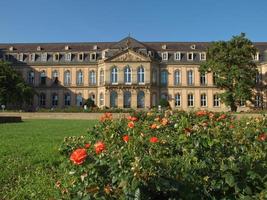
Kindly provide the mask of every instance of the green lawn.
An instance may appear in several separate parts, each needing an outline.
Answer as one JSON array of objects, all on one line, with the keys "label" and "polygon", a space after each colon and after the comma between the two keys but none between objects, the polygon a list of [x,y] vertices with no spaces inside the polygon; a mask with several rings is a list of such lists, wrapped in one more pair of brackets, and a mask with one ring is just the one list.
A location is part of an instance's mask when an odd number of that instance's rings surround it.
[{"label": "green lawn", "polygon": [[58,148],[63,140],[64,136],[81,135],[85,135],[87,128],[91,127],[96,121],[76,120],[26,120],[21,123],[0,124],[0,199],[59,199],[60,195],[58,191],[55,187],[55,182],[60,178],[60,174],[58,171],[58,166],[60,163],[60,156],[58,152]]}]

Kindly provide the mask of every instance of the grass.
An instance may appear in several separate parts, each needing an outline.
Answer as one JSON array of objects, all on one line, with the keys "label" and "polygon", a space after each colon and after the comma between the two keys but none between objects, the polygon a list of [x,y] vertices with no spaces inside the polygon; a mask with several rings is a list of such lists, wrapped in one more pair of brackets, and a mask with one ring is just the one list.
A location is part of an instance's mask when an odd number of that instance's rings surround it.
[{"label": "grass", "polygon": [[61,174],[58,169],[60,162],[60,157],[58,149],[65,136],[81,135],[85,135],[87,129],[95,123],[94,121],[82,120],[26,120],[21,123],[0,124],[0,199],[59,199],[60,195],[59,191],[56,189],[55,184]]}]

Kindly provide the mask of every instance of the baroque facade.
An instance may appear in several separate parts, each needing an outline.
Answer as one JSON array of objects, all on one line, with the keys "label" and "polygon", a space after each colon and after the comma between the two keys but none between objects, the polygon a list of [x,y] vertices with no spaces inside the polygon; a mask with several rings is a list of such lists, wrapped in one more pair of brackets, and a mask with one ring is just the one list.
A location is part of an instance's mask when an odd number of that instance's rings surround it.
[{"label": "baroque facade", "polygon": [[[95,103],[99,107],[138,108],[150,108],[157,105],[162,98],[168,100],[171,107],[184,110],[195,109],[207,109],[217,111],[225,111],[230,109],[221,103],[218,95],[221,91],[214,84],[213,73],[201,74],[198,71],[200,63],[206,60],[206,52],[209,42],[140,42],[130,37],[127,37],[118,42],[73,43],[25,44],[0,44],[0,55],[1,59],[11,62],[15,69],[19,71],[28,83],[34,87],[37,92],[32,104],[36,108],[43,107],[48,108],[57,107],[61,108],[71,106],[82,106],[86,99],[91,98]],[[255,94],[254,102],[244,102],[240,105],[239,110],[245,110],[251,108],[266,108],[267,92],[266,86],[267,80],[267,43],[255,43],[258,52],[254,59],[257,63],[259,72],[255,80],[257,83],[257,88]]]}]

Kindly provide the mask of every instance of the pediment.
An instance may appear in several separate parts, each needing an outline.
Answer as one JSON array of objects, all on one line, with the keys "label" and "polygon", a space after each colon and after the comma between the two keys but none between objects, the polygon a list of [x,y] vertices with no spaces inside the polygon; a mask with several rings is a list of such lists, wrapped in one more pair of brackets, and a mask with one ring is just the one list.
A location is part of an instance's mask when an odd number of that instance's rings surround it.
[{"label": "pediment", "polygon": [[134,62],[147,61],[151,61],[149,57],[138,53],[133,51],[129,49],[116,55],[106,60],[106,61],[115,62]]}]

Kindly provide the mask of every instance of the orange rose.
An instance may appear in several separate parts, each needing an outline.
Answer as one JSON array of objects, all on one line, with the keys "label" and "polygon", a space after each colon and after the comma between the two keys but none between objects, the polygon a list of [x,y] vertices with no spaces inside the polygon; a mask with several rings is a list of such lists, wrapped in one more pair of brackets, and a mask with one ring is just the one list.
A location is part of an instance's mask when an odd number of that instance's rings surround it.
[{"label": "orange rose", "polygon": [[128,135],[124,135],[123,137],[123,141],[127,143],[129,140],[129,136]]},{"label": "orange rose", "polygon": [[85,147],[86,149],[90,148],[91,144],[87,143],[86,142]]},{"label": "orange rose", "polygon": [[151,129],[156,129],[157,128],[157,124],[153,123],[151,126]]},{"label": "orange rose", "polygon": [[94,146],[96,153],[97,154],[101,153],[104,149],[105,151],[105,144],[103,142],[99,141],[100,142],[97,142]]},{"label": "orange rose", "polygon": [[70,159],[73,163],[78,165],[82,164],[85,160],[87,156],[87,153],[85,149],[83,148],[81,149],[77,149],[71,154]]},{"label": "orange rose", "polygon": [[200,111],[196,112],[196,116],[204,116],[208,114],[207,112],[202,110],[203,111]]},{"label": "orange rose", "polygon": [[168,124],[168,119],[166,118],[162,118],[161,122],[162,126],[163,124],[164,126]]},{"label": "orange rose", "polygon": [[151,143],[155,143],[159,142],[159,139],[156,137],[151,137],[150,140]]},{"label": "orange rose", "polygon": [[130,128],[134,128],[135,125],[134,122],[133,123],[132,121],[128,123],[128,127]]}]

